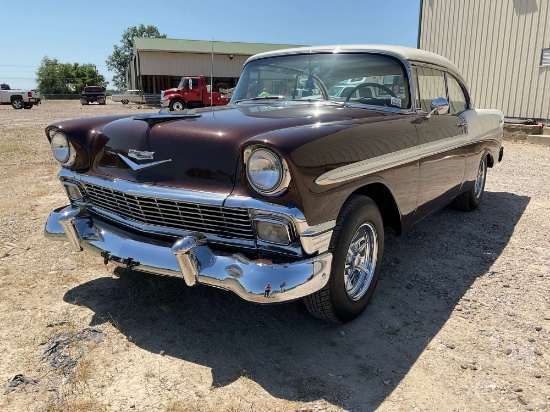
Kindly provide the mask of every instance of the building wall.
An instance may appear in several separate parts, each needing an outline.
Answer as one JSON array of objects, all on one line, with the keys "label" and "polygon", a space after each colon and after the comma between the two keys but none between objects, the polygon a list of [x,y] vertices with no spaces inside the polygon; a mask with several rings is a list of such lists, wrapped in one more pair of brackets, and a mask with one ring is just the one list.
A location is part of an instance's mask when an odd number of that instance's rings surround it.
[{"label": "building wall", "polygon": [[532,118],[550,120],[550,67],[540,67],[541,52],[543,48],[550,48],[550,0],[422,0],[419,40],[419,48],[440,54],[454,62],[461,70],[468,83],[475,107],[480,108],[496,108],[502,110],[507,117]]},{"label": "building wall", "polygon": [[[209,77],[211,73],[212,61],[212,54],[196,53],[154,51],[139,51],[139,75],[147,75],[190,76],[203,75]],[[214,54],[213,65],[215,77],[239,77],[241,73],[244,63],[249,56],[233,55],[232,60],[229,55],[218,55]]]}]

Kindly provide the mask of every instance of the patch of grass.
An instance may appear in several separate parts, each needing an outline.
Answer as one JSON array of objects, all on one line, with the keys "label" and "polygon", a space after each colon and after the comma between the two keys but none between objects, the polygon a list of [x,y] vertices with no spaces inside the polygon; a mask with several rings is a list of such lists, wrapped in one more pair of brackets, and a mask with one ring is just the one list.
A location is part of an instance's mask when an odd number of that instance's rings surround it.
[{"label": "patch of grass", "polygon": [[27,149],[28,149],[27,146],[21,143],[7,143],[9,144],[4,144],[0,145],[0,154],[19,153],[26,153]]},{"label": "patch of grass", "polygon": [[93,377],[96,372],[92,360],[88,357],[82,357],[78,362],[74,372],[73,378],[71,382],[71,386],[74,391],[78,393],[82,393],[87,390],[89,390],[89,383]]}]

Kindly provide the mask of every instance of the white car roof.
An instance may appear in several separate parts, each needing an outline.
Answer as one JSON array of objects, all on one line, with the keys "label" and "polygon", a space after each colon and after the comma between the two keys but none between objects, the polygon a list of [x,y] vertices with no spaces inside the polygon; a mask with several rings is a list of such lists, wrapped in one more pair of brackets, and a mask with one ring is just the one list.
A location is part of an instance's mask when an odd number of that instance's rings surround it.
[{"label": "white car roof", "polygon": [[296,54],[319,53],[359,52],[364,52],[390,54],[403,60],[424,62],[433,64],[447,68],[461,76],[461,72],[456,65],[444,57],[434,53],[427,51],[410,47],[386,45],[366,44],[359,44],[355,45],[341,45],[306,47],[295,48],[278,50],[257,54],[247,59],[246,63],[258,59],[286,55]]}]

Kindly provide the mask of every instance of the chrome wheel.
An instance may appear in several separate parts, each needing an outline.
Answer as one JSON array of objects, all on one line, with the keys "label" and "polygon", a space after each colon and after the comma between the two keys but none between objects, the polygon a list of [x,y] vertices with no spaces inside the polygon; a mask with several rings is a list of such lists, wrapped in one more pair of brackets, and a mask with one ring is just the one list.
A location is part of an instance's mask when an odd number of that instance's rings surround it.
[{"label": "chrome wheel", "polygon": [[347,296],[354,301],[361,299],[367,291],[373,279],[376,268],[378,249],[378,241],[376,229],[371,223],[363,223],[356,231],[348,248],[344,271],[344,283]]},{"label": "chrome wheel", "polygon": [[486,176],[486,162],[485,158],[483,158],[479,165],[479,166],[475,183],[474,195],[476,199],[479,199],[483,193]]},{"label": "chrome wheel", "polygon": [[15,109],[22,109],[24,105],[24,104],[23,100],[19,99],[16,99],[12,101],[12,107]]}]

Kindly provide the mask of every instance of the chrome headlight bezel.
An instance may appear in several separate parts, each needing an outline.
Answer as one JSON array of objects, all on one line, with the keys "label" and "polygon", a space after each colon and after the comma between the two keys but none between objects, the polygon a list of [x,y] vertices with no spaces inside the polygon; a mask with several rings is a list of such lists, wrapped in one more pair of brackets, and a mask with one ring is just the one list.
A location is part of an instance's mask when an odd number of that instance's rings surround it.
[{"label": "chrome headlight bezel", "polygon": [[76,158],[76,152],[73,146],[68,139],[64,133],[59,130],[55,130],[50,133],[50,145],[52,153],[54,157],[58,162],[64,166],[68,167],[72,166],[75,162]]},{"label": "chrome headlight bezel", "polygon": [[[285,192],[288,188],[291,180],[291,176],[289,170],[286,160],[275,151],[269,148],[258,146],[251,146],[244,150],[244,159],[246,174],[248,181],[256,192],[266,196],[277,196]],[[271,165],[270,170],[277,170],[277,175],[270,184],[261,183],[256,172],[257,167],[250,163],[260,161],[261,159]]]}]

